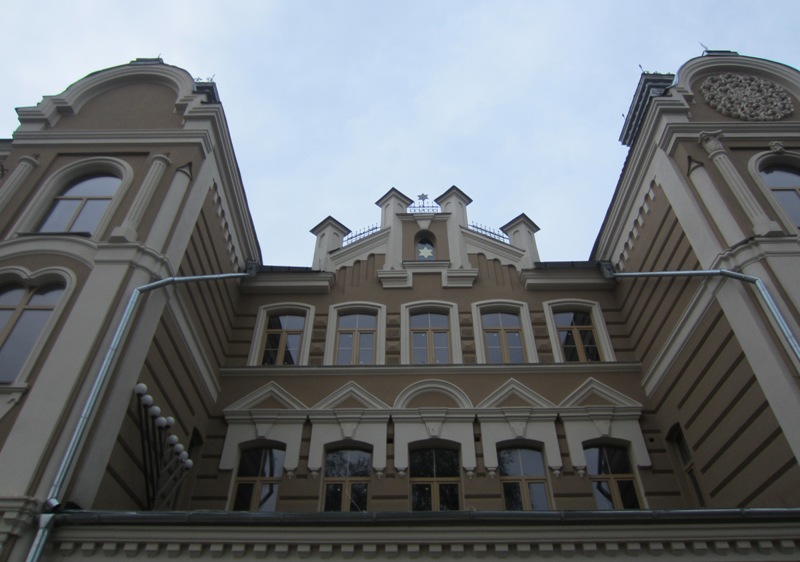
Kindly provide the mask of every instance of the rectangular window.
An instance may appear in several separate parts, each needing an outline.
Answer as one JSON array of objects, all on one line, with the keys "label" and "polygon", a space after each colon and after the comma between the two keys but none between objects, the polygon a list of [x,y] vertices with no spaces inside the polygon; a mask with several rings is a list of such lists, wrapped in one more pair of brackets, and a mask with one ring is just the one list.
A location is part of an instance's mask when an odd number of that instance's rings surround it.
[{"label": "rectangular window", "polygon": [[547,510],[549,506],[544,459],[542,452],[538,449],[526,448],[510,448],[498,450],[499,471],[504,492],[505,506],[507,510]]},{"label": "rectangular window", "polygon": [[292,314],[270,315],[267,322],[266,341],[262,364],[267,365],[300,365],[300,353],[305,322],[305,316]]},{"label": "rectangular window", "polygon": [[591,447],[584,450],[587,462],[587,470],[598,509],[602,510],[619,509],[640,509],[640,503],[637,488],[636,478],[631,467],[627,451],[624,447],[605,445],[603,446]]},{"label": "rectangular window", "polygon": [[436,448],[437,449],[420,449],[411,451],[409,469],[411,485],[411,503],[412,511],[447,511],[460,509],[460,477],[459,454],[457,450]]},{"label": "rectangular window", "polygon": [[410,316],[411,338],[411,358],[413,364],[447,364],[451,363],[450,347],[449,318],[447,314],[437,313],[421,313]]},{"label": "rectangular window", "polygon": [[233,511],[261,511],[270,512],[275,511],[277,503],[279,484],[283,470],[285,452],[281,449],[269,448],[257,448],[242,451],[236,478],[233,506]]},{"label": "rectangular window", "polygon": [[697,507],[705,507],[705,502],[701,487],[698,478],[691,450],[689,447],[679,426],[675,425],[668,435],[668,440],[672,445],[676,456],[682,469],[685,483],[693,497]]},{"label": "rectangular window", "polygon": [[371,473],[371,454],[366,451],[352,449],[348,450],[342,449],[328,452],[326,458],[324,481],[324,511],[328,512],[351,511],[367,511],[368,505],[368,484]]},{"label": "rectangular window", "polygon": [[338,316],[336,355],[336,365],[375,365],[377,319],[375,314],[355,313],[353,314],[343,314]]},{"label": "rectangular window", "polygon": [[496,364],[510,363],[510,364],[526,362],[519,315],[514,313],[500,312],[491,312],[481,314],[481,320],[483,331],[486,354],[486,362]]},{"label": "rectangular window", "polygon": [[560,311],[553,314],[559,341],[563,352],[564,360],[570,362],[602,361],[597,343],[590,313],[583,311]]}]

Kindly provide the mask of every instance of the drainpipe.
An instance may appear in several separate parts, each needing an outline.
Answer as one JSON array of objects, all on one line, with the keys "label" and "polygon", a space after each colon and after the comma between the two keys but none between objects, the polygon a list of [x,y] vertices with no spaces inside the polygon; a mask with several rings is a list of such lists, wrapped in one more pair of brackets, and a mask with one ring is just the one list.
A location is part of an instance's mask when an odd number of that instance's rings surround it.
[{"label": "drainpipe", "polygon": [[601,262],[601,269],[604,276],[608,278],[634,278],[657,277],[719,277],[730,278],[753,284],[756,288],[772,318],[787,341],[798,363],[800,363],[800,345],[773,299],[766,286],[760,278],[725,269],[643,272],[615,272],[610,262]]},{"label": "drainpipe", "polygon": [[258,265],[256,261],[247,261],[245,272],[177,277],[169,277],[134,288],[105,356],[83,408],[82,412],[53,482],[44,505],[44,512],[39,517],[38,529],[25,562],[38,562],[42,553],[54,521],[53,513],[60,505],[59,497],[61,493],[68,473],[79,452],[79,447],[89,426],[89,422],[96,410],[102,389],[111,373],[111,367],[114,362],[123,337],[129,326],[139,300],[142,294],[171,285],[249,277],[253,276],[257,273]]}]

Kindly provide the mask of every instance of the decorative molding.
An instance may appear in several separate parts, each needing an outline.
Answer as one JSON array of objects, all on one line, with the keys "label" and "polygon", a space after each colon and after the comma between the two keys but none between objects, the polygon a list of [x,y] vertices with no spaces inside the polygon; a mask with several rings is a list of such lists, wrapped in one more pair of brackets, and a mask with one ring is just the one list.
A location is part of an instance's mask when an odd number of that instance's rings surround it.
[{"label": "decorative molding", "polygon": [[722,115],[746,121],[776,121],[784,119],[790,116],[794,110],[790,96],[782,87],[769,80],[751,75],[727,72],[710,76],[702,84],[700,90],[703,97],[707,104]]}]

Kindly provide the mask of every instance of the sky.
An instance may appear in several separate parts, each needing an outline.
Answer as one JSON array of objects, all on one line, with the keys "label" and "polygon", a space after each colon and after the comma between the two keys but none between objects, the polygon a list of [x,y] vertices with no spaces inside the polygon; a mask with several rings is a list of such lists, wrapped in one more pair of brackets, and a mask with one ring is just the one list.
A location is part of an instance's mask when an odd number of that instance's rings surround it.
[{"label": "sky", "polygon": [[220,0],[54,1],[5,0],[0,41],[4,79],[0,94],[0,138],[10,138],[18,124],[14,108],[36,105],[44,95],[56,95],[86,74],[143,57],[162,57],[165,63],[183,67],[200,80],[214,78],[224,107],[265,264],[311,266],[315,239],[308,231],[330,214],[353,231],[379,223],[379,209],[374,203],[393,187],[413,199],[423,193],[434,199],[455,184],[474,201],[468,208],[469,221],[497,229],[523,212],[542,229],[535,237],[543,261],[587,260],[618,179],[628,150],[617,141],[641,71],[672,73],[705,49],[731,50],[800,67],[800,2],[769,3],[733,0],[606,1],[470,0]]}]

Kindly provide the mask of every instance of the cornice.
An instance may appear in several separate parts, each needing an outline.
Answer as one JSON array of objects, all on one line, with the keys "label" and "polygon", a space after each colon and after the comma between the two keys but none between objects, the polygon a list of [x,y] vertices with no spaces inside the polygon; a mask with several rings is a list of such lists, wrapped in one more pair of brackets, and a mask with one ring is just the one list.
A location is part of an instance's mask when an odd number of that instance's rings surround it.
[{"label": "cornice", "polygon": [[476,364],[434,365],[331,366],[264,366],[232,367],[220,369],[220,375],[225,378],[234,377],[263,377],[268,376],[272,378],[283,376],[296,377],[343,376],[356,378],[366,376],[411,375],[418,377],[473,374],[502,377],[509,377],[540,374],[579,374],[587,376],[610,374],[624,374],[641,375],[641,364],[637,362],[589,362],[585,363],[557,363],[535,364],[495,365]]},{"label": "cornice", "polygon": [[240,285],[241,292],[247,294],[286,294],[291,293],[326,294],[330,292],[335,280],[335,274],[330,272],[270,272],[258,275],[254,278],[244,279]]},{"label": "cornice", "polygon": [[58,145],[67,148],[70,144],[139,145],[168,144],[188,144],[195,143],[201,145],[206,155],[213,150],[214,143],[209,131],[203,129],[119,130],[121,129],[109,130],[77,131],[23,131],[19,130],[14,134],[13,143],[16,148],[35,146]]},{"label": "cornice", "polygon": [[520,279],[526,289],[530,291],[550,289],[582,289],[611,290],[615,288],[616,282],[614,278],[609,279],[604,277],[597,269],[558,269],[560,270],[534,268],[520,271]]},{"label": "cornice", "polygon": [[720,510],[571,512],[567,511],[529,512],[320,513],[159,512],[69,512],[57,514],[51,540],[52,549],[62,560],[90,556],[161,557],[183,560],[212,557],[249,559],[258,558],[383,558],[520,557],[591,557],[595,560],[618,560],[621,556],[642,559],[684,556],[693,559],[717,560],[733,556],[737,559],[795,559],[800,552],[800,513],[795,509],[778,510]]}]

